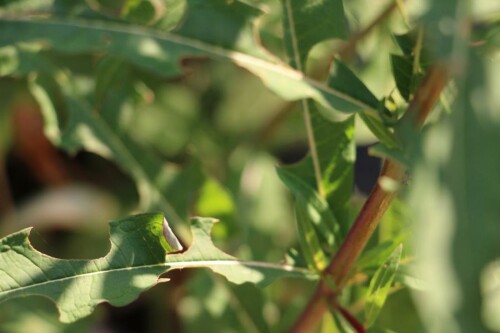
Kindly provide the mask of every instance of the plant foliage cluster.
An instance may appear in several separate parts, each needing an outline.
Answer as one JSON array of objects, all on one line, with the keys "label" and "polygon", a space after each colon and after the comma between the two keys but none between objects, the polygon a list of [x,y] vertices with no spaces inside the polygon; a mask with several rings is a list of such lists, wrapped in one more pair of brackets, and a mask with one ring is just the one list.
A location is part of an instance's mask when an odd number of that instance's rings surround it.
[{"label": "plant foliage cluster", "polygon": [[[0,274],[0,330],[11,332],[86,332],[101,326],[113,330],[161,331],[280,332],[463,332],[500,332],[500,210],[497,199],[500,180],[500,100],[495,90],[500,78],[500,6],[492,1],[429,1],[307,0],[42,0],[0,0],[0,10]],[[370,144],[369,153],[380,158],[381,170],[371,192],[360,191],[364,158],[356,158],[357,146]]]}]

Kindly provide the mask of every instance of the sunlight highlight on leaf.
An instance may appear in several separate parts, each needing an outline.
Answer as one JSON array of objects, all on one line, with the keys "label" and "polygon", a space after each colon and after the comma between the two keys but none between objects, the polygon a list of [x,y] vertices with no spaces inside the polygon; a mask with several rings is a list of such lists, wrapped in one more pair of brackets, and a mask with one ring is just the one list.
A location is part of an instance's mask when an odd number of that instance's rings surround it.
[{"label": "sunlight highlight on leaf", "polygon": [[266,285],[278,278],[288,277],[316,278],[315,274],[308,270],[287,265],[262,262],[240,261],[216,248],[210,238],[210,231],[215,220],[210,218],[194,218],[192,224],[193,242],[185,253],[169,254],[167,244],[163,234],[165,217],[161,214],[142,214],[111,222],[111,248],[105,257],[89,260],[67,260],[50,257],[34,249],[28,239],[31,229],[26,229],[8,236],[0,240],[0,302],[13,298],[34,295],[45,296],[57,304],[61,321],[72,322],[90,314],[99,303],[107,302],[116,306],[122,306],[131,302],[142,292],[165,280],[159,280],[160,275],[170,270],[197,267],[206,267],[224,276],[230,281],[238,284],[249,282],[259,285]]}]

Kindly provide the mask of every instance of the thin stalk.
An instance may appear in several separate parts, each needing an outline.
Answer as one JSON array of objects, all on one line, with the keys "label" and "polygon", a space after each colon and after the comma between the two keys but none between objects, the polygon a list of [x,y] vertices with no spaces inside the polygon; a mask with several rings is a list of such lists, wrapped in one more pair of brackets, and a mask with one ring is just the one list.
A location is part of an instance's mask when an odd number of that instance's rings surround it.
[{"label": "thin stalk", "polygon": [[[311,119],[309,106],[307,100],[302,100],[302,104],[303,114],[309,149],[312,160],[317,189],[318,192],[321,197],[325,197],[325,192],[322,185],[322,176],[313,129]],[[291,6],[290,0],[286,0],[286,6],[292,45],[295,65],[297,70],[304,73],[303,67],[301,61],[296,36],[293,13]]]},{"label": "thin stalk", "polygon": [[[342,289],[349,277],[350,272],[377,226],[381,218],[396,195],[396,191],[384,189],[380,180],[386,177],[400,183],[405,175],[405,167],[393,160],[386,160],[382,169],[379,180],[372,191],[362,208],[348,234],[341,245],[338,251],[324,271],[324,277],[318,285],[305,309],[289,332],[313,332],[328,306],[327,300],[335,297]],[[447,69],[438,65],[430,66],[430,68],[426,76],[418,88],[405,116],[401,120],[401,126],[397,129],[404,128],[407,123],[417,128],[421,127],[430,111],[437,100],[447,81]],[[335,285],[334,291],[329,287],[324,278],[332,280]]]},{"label": "thin stalk", "polygon": [[320,196],[325,198],[325,192],[322,183],[322,176],[317,149],[316,142],[314,136],[309,108],[307,100],[302,100],[302,104],[304,121],[306,129],[307,136],[310,153],[312,159],[317,189]]},{"label": "thin stalk", "polygon": [[420,70],[420,62],[422,49],[423,41],[423,36],[424,34],[423,27],[419,27],[417,35],[417,39],[414,50],[414,56],[412,70],[412,74],[415,76]]}]

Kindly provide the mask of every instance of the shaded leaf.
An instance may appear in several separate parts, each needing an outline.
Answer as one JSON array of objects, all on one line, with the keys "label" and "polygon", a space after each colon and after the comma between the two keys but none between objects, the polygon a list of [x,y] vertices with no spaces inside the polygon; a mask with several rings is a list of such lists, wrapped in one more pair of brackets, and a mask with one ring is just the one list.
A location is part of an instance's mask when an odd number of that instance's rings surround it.
[{"label": "shaded leaf", "polygon": [[407,101],[410,99],[411,94],[415,87],[415,83],[413,79],[413,67],[412,58],[407,57],[398,55],[391,55],[391,59],[392,71],[393,72],[397,87],[402,97]]},{"label": "shaded leaf", "polygon": [[280,277],[287,276],[314,278],[314,274],[307,270],[290,266],[259,262],[248,262],[240,261],[216,248],[210,238],[210,231],[215,220],[208,218],[193,218],[191,230],[193,235],[192,244],[185,253],[169,254],[167,250],[167,243],[163,235],[163,224],[164,218],[162,214],[142,214],[111,222],[111,248],[105,257],[89,260],[67,260],[50,257],[35,250],[31,245],[28,238],[31,229],[26,229],[8,236],[0,240],[0,301],[22,296],[37,295],[45,296],[58,305],[61,322],[72,322],[90,314],[99,303],[106,302],[116,306],[121,306],[132,302],[143,291],[150,288],[160,282],[159,276],[168,270],[195,267],[207,267],[216,272],[223,275],[230,281],[238,284],[249,282],[261,285],[267,284]]},{"label": "shaded leaf", "polygon": [[372,326],[381,311],[385,302],[399,265],[402,251],[402,245],[395,249],[384,264],[378,269],[373,277],[370,281],[368,292],[366,299],[365,316],[365,326],[367,327]]}]

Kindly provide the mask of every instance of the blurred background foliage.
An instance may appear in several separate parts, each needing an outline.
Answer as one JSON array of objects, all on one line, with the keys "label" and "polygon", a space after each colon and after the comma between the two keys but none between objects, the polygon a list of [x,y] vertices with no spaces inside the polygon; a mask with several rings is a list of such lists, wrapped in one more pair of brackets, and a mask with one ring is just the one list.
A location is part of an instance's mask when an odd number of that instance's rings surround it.
[{"label": "blurred background foliage", "polygon": [[[0,236],[28,226],[35,226],[31,239],[37,249],[59,258],[94,258],[104,255],[109,246],[107,221],[137,212],[163,210],[183,240],[189,240],[187,224],[189,215],[210,216],[222,220],[214,228],[213,239],[223,250],[244,259],[271,261],[281,261],[290,249],[297,248],[295,219],[290,195],[276,174],[276,166],[299,162],[307,154],[307,143],[301,111],[297,103],[284,100],[268,90],[256,76],[232,64],[201,57],[182,59],[182,73],[168,78],[125,59],[97,52],[65,52],[36,43],[25,43],[19,47],[3,46],[0,50]],[[171,272],[172,283],[158,285],[133,303],[120,309],[101,304],[93,315],[70,325],[59,324],[55,307],[42,298],[19,299],[0,304],[0,331],[5,332],[216,332],[283,332],[295,320],[313,289],[313,282],[294,280],[280,281],[262,290],[250,285],[234,286],[203,270]],[[381,252],[387,257],[397,244],[404,243],[403,258],[394,287],[375,325],[396,332],[425,332],[424,325],[411,294],[417,299],[425,298],[425,284],[410,273],[410,264],[416,251],[410,237],[415,219],[404,200],[398,200],[393,205],[357,266],[359,278],[341,297],[356,316],[363,312],[362,295],[366,294],[369,280],[379,265]],[[329,40],[314,46],[306,64],[308,76],[324,79],[332,55],[344,50],[343,59],[379,99],[390,95],[396,107],[403,107],[405,96],[397,90],[392,71],[391,54],[403,54],[392,35],[406,33],[428,8],[428,1],[409,1],[378,24],[351,49],[346,51],[342,40]],[[168,32],[183,20],[186,3],[178,0],[98,0],[76,1],[50,0],[0,0],[0,10],[17,15],[43,15],[48,9],[54,16],[66,14],[146,26]],[[237,40],[241,49],[252,49],[254,32],[268,51],[286,61],[283,35],[281,2],[276,0],[246,0],[264,13],[255,23],[254,30],[243,27]],[[380,168],[380,159],[368,155],[367,146],[376,142],[375,136],[356,118],[355,194],[349,206],[352,219],[375,182]],[[344,3],[350,36],[364,29],[390,5],[390,1],[351,0]],[[488,17],[499,8],[494,1],[479,1],[473,5],[478,18]],[[198,19],[212,21],[215,29],[229,29],[225,22],[218,21],[217,12],[199,11]],[[498,26],[478,19],[477,34],[498,36]],[[490,308],[490,328],[500,332],[498,301],[493,300]],[[325,318],[323,332],[336,331],[330,317]],[[419,187],[410,196],[419,202],[426,190]],[[498,292],[498,265],[491,265],[497,280],[490,283]],[[72,128],[79,122],[86,123],[88,127]],[[446,110],[445,100],[437,109]],[[112,143],[103,147],[102,140]],[[339,113],[336,120],[346,117]]]}]

